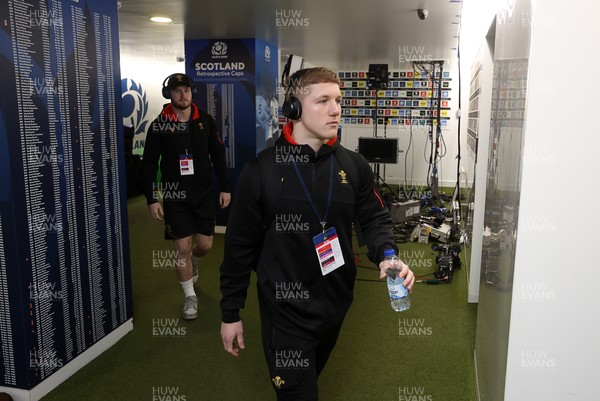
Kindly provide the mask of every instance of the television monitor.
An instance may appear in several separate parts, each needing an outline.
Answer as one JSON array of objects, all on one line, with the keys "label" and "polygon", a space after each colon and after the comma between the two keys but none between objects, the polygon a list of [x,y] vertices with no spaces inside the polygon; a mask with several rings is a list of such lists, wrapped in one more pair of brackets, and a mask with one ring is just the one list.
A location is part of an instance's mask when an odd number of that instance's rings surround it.
[{"label": "television monitor", "polygon": [[359,137],[358,144],[358,151],[369,163],[392,164],[397,164],[398,160],[398,138],[388,138],[366,137]]}]

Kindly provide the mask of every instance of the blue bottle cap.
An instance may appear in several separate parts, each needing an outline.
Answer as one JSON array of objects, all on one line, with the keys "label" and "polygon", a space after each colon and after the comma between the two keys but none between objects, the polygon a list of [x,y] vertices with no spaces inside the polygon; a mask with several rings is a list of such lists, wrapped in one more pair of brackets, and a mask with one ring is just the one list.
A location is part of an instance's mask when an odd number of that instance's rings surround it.
[{"label": "blue bottle cap", "polygon": [[384,257],[388,257],[396,255],[395,254],[395,250],[391,248],[389,248],[384,250]]}]

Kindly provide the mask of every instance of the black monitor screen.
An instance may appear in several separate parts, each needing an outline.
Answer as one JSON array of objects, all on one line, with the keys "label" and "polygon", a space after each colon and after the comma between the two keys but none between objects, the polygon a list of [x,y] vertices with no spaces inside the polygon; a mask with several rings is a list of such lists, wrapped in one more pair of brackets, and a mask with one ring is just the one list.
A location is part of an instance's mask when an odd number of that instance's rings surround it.
[{"label": "black monitor screen", "polygon": [[395,164],[397,163],[398,151],[398,138],[384,138],[364,137],[360,137],[358,144],[358,151],[369,163]]}]

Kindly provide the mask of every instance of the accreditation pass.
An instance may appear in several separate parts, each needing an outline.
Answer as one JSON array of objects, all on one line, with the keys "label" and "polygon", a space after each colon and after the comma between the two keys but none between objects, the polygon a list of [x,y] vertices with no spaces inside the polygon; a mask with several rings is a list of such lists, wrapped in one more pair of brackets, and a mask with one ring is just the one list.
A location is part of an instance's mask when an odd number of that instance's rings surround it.
[{"label": "accreditation pass", "polygon": [[184,154],[180,155],[180,174],[183,175],[193,175],[194,173],[193,156],[190,154]]},{"label": "accreditation pass", "polygon": [[312,238],[321,268],[322,273],[324,276],[345,264],[341,248],[335,227],[332,227]]}]

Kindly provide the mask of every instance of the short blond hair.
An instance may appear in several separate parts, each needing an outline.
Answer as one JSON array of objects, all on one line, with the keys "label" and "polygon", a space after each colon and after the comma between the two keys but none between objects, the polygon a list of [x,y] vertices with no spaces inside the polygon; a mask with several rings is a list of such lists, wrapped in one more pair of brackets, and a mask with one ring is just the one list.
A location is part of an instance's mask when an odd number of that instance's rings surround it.
[{"label": "short blond hair", "polygon": [[305,88],[312,84],[327,83],[334,83],[340,86],[340,80],[336,72],[325,67],[316,67],[310,68],[301,69],[292,74],[284,83],[286,86],[286,99],[288,99],[292,96],[305,93]]}]

